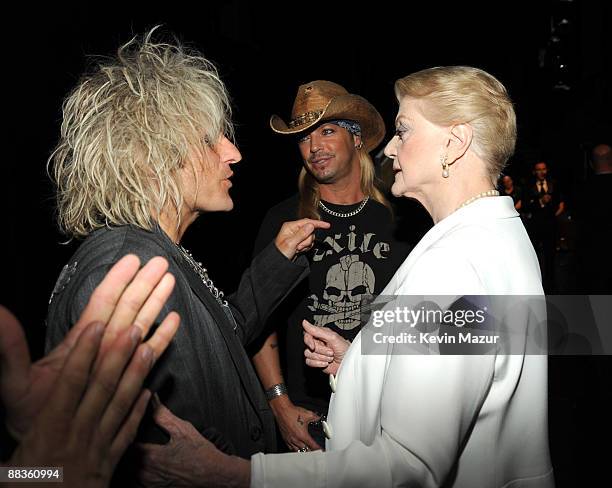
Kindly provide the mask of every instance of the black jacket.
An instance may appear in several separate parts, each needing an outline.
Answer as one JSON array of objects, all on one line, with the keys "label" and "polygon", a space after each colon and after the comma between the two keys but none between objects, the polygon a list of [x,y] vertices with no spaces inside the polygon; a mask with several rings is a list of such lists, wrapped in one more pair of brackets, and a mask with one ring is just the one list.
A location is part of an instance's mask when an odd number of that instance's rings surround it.
[{"label": "black jacket", "polygon": [[[276,448],[274,421],[260,384],[243,347],[257,337],[269,314],[296,283],[307,274],[307,261],[302,257],[293,264],[283,256],[272,243],[255,258],[243,275],[237,292],[228,299],[236,325],[216,300],[167,235],[159,227],[150,232],[129,225],[116,228],[96,230],[84,241],[58,279],[50,304],[47,319],[46,349],[50,350],[58,343],[77,320],[93,291],[114,263],[129,252],[138,255],[143,264],[156,255],[167,257],[170,271],[176,279],[175,290],[159,316],[159,321],[172,309],[181,315],[181,324],[175,338],[148,378],[149,388],[158,392],[161,400],[175,415],[192,423],[197,429],[227,452],[247,458],[257,452],[273,452]],[[138,441],[164,442],[161,431],[149,420],[143,423]]]}]

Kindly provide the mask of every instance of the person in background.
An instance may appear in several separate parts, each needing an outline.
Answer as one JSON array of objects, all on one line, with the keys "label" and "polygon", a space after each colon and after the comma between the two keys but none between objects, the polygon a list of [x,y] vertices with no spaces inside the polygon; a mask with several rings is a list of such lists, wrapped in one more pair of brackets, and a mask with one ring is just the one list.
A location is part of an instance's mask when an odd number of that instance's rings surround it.
[{"label": "person in background", "polygon": [[327,376],[305,365],[302,320],[306,319],[320,327],[328,327],[351,342],[363,326],[362,317],[370,298],[381,292],[408,253],[408,246],[396,238],[394,221],[389,202],[377,187],[373,161],[369,154],[382,140],[385,130],[381,116],[367,100],[330,81],[318,80],[299,86],[288,124],[276,115],[271,118],[270,125],[276,133],[296,138],[303,165],[298,182],[299,193],[270,209],[263,221],[256,241],[254,253],[259,253],[272,240],[284,221],[305,217],[327,220],[332,227],[317,232],[317,244],[308,254],[310,273],[307,279],[295,288],[267,323],[273,331],[253,358],[260,379],[286,445],[293,451],[302,451],[324,447],[325,440],[322,424],[326,417],[331,390]]},{"label": "person in background", "polygon": [[608,255],[612,247],[612,241],[608,228],[608,223],[612,217],[612,146],[603,143],[595,146],[591,153],[591,161],[593,173],[587,180],[580,190],[577,205],[579,225],[579,233],[578,254],[580,274],[580,289],[582,293],[595,294],[612,294],[612,267]]},{"label": "person in background", "polygon": [[526,197],[527,203],[527,210],[530,216],[529,225],[530,234],[539,259],[544,289],[548,293],[553,293],[555,289],[555,262],[557,235],[558,230],[557,219],[565,210],[565,204],[558,183],[548,176],[548,164],[544,161],[537,161],[533,167],[534,179],[528,188]]},{"label": "person in background", "polygon": [[510,175],[503,175],[501,178],[500,195],[505,196],[510,196],[513,200],[515,209],[520,212],[522,205],[522,192],[520,188],[514,185],[514,181]]}]

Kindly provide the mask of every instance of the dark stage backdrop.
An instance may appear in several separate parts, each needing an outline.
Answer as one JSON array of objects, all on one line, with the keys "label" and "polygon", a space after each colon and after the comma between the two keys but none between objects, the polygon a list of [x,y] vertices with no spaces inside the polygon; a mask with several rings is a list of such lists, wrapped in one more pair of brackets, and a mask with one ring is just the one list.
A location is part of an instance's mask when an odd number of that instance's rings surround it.
[{"label": "dark stage backdrop", "polygon": [[[8,245],[3,255],[1,301],[13,310],[26,327],[34,357],[41,355],[46,305],[56,277],[76,246],[64,243],[54,224],[53,189],[46,174],[46,161],[58,138],[62,100],[88,66],[95,64],[94,55],[111,55],[122,42],[160,23],[164,31],[199,49],[217,65],[233,99],[237,141],[244,160],[234,167],[234,212],[203,216],[189,230],[184,243],[201,259],[221,287],[231,292],[248,263],[258,226],[267,208],[295,192],[300,163],[294,142],[271,133],[267,120],[273,112],[287,118],[298,85],[316,79],[330,79],[369,99],[381,112],[391,135],[396,106],[392,85],[397,78],[419,69],[436,65],[469,64],[490,71],[507,86],[516,104],[519,121],[519,143],[509,170],[518,179],[527,177],[534,158],[547,157],[557,177],[571,184],[584,176],[584,150],[610,132],[610,62],[603,35],[609,36],[609,8],[603,1],[543,2],[458,2],[448,5],[433,1],[429,7],[412,2],[375,1],[360,7],[356,2],[251,2],[234,0],[188,6],[165,4],[163,9],[114,9],[108,4],[91,4],[43,13],[32,9],[5,17],[3,72],[8,83],[4,93],[4,151],[2,186],[3,205],[2,242]],[[564,12],[572,26],[564,33],[562,54],[569,67],[560,73],[551,46],[551,15]],[[431,223],[416,203],[399,202],[403,216],[413,225],[415,242]],[[557,459],[568,465],[578,451],[560,439]]]}]

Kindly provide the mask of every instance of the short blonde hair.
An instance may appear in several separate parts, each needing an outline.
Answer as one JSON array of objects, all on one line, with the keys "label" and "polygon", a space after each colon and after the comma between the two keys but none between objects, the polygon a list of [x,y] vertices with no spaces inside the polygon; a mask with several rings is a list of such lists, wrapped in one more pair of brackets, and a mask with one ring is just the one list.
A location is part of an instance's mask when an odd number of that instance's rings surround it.
[{"label": "short blonde hair", "polygon": [[473,148],[477,155],[487,163],[487,170],[492,179],[496,180],[514,151],[516,139],[516,117],[513,105],[505,88],[496,78],[484,71],[476,68],[463,66],[428,68],[397,80],[395,84],[395,94],[399,101],[406,95],[426,102],[422,106],[422,113],[430,122],[445,126],[468,122],[473,129]]},{"label": "short blonde hair", "polygon": [[71,237],[82,237],[103,226],[130,224],[150,230],[163,211],[170,208],[177,212],[179,220],[184,197],[177,172],[193,153],[206,154],[207,145],[225,135],[233,137],[229,97],[215,67],[198,53],[189,51],[179,44],[154,43],[150,40],[155,28],[140,39],[136,37],[119,48],[115,59],[99,65],[93,73],[84,77],[64,102],[60,140],[49,161],[57,188],[58,221],[61,229]]}]

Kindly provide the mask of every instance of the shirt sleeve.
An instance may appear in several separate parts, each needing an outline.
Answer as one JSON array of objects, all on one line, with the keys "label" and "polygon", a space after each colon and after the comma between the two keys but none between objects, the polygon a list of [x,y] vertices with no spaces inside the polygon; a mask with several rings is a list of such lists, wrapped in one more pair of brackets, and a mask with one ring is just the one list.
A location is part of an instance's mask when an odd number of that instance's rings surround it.
[{"label": "shirt sleeve", "polygon": [[237,290],[228,300],[238,327],[236,331],[244,345],[248,345],[253,340],[258,337],[268,318],[272,312],[301,280],[309,274],[308,260],[303,256],[299,256],[295,261],[288,260],[278,249],[274,243],[270,242],[252,261],[251,266],[243,273]]},{"label": "shirt sleeve", "polygon": [[[252,487],[301,486],[328,487],[353,486],[367,487],[394,486],[412,486],[437,487],[444,483],[452,469],[477,419],[494,377],[495,355],[398,355],[389,354],[380,397],[380,431],[369,445],[356,438],[342,449],[324,452],[271,455],[258,454],[252,457],[251,473]],[[478,294],[484,292],[477,272],[470,262],[445,249],[432,249],[422,256],[410,272],[410,278],[400,285],[398,294],[455,294]],[[341,390],[343,381],[349,382],[348,387],[358,390],[360,395],[367,396],[369,392],[362,387],[366,359],[362,357],[351,363],[355,369],[340,371],[337,388]],[[359,415],[359,402],[356,401],[352,415]]]},{"label": "shirt sleeve", "polygon": [[369,446],[357,439],[343,449],[334,451],[272,455],[256,454],[252,459],[251,474],[253,487],[309,486],[326,487],[358,486],[376,488],[382,486],[410,486],[439,487],[450,472],[489,388],[493,375],[494,356],[397,356],[391,357],[381,398],[381,431]]}]

